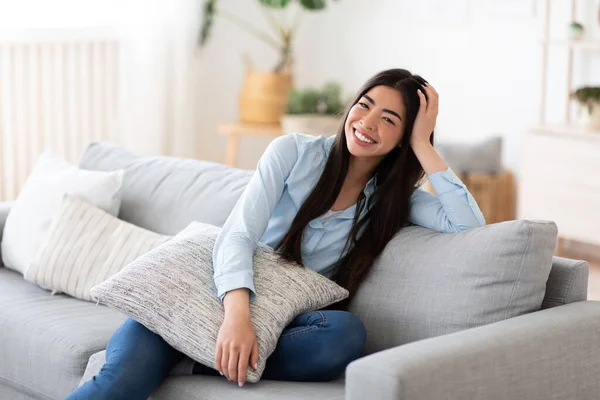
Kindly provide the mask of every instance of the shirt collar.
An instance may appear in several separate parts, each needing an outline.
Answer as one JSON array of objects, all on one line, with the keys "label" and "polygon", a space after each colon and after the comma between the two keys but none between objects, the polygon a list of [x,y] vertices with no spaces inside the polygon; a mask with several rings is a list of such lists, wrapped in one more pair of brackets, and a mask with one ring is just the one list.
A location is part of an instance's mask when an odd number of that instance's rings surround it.
[{"label": "shirt collar", "polygon": [[365,196],[368,198],[373,194],[377,186],[377,177],[375,174],[367,183],[364,190]]}]

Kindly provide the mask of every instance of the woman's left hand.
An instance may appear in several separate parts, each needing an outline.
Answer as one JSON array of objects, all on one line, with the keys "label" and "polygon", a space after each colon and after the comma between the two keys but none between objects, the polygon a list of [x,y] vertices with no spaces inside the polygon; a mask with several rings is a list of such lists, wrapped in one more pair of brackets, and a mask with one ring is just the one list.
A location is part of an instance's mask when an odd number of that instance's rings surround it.
[{"label": "woman's left hand", "polygon": [[430,144],[430,138],[435,126],[438,113],[438,108],[439,94],[428,83],[423,86],[423,90],[427,93],[427,99],[421,90],[418,90],[418,94],[420,101],[420,107],[414,124],[410,142],[412,147],[419,144],[425,143]]}]

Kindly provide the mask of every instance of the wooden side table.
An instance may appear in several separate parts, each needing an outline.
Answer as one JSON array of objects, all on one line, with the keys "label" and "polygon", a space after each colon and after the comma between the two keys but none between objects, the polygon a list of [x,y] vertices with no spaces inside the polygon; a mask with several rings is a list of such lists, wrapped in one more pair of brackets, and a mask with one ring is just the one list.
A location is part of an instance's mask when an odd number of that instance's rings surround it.
[{"label": "wooden side table", "polygon": [[218,133],[228,136],[226,155],[224,162],[224,164],[231,166],[235,166],[238,154],[239,139],[242,137],[261,136],[279,136],[283,134],[283,130],[279,124],[273,125],[257,124],[235,123],[218,124]]}]

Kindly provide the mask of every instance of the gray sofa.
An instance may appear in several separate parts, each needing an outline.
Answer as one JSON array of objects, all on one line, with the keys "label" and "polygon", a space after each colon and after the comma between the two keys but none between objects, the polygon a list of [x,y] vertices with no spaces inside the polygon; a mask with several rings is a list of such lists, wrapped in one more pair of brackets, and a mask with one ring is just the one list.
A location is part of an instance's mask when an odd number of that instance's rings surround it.
[{"label": "gray sofa", "polygon": [[[160,400],[207,399],[398,399],[407,400],[452,399],[600,399],[600,302],[587,301],[588,266],[587,262],[554,257],[541,310],[499,322],[394,347],[394,335],[370,325],[369,318],[365,318],[370,341],[382,339],[390,349],[374,352],[352,363],[347,369],[345,377],[326,383],[302,383],[263,381],[240,388],[220,377],[174,375],[168,378],[151,398]],[[104,349],[110,337],[126,317],[110,309],[62,295],[54,295],[25,281],[22,276],[5,268],[0,268],[0,400],[61,399],[98,371],[104,360]],[[138,157],[122,148],[108,144],[92,144],[85,151],[80,164],[83,168],[99,170],[126,169],[123,201],[119,217],[142,227],[165,234],[175,234],[193,220],[222,225],[244,188],[252,172],[201,161],[161,157]],[[380,282],[375,278],[365,283],[367,287],[350,308],[361,316],[369,293],[378,293]],[[2,203],[0,207],[0,233],[10,209],[10,203]]]}]

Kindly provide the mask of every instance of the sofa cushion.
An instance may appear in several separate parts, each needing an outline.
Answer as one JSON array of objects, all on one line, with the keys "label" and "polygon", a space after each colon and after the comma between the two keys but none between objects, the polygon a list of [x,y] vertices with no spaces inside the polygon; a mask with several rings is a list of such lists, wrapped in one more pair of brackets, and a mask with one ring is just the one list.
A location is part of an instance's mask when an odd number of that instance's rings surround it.
[{"label": "sofa cushion", "polygon": [[106,307],[60,295],[51,296],[48,292],[24,280],[20,274],[0,267],[0,381],[26,393],[41,393],[51,398],[60,399],[64,398],[78,385],[91,355],[105,348],[111,335],[125,319],[123,315]]},{"label": "sofa cushion", "polygon": [[53,216],[60,206],[63,195],[69,193],[80,197],[113,215],[117,215],[121,202],[120,191],[123,180],[123,171],[102,172],[85,170],[71,164],[59,157],[51,153],[45,153],[40,156],[19,192],[17,199],[6,221],[0,245],[2,252],[2,261],[5,266],[24,274],[39,250],[46,235]]},{"label": "sofa cushion", "polygon": [[445,234],[414,226],[403,229],[388,245],[359,290],[349,309],[364,321],[368,331],[367,351],[372,352],[435,336],[446,334],[514,317],[539,310],[543,301],[557,235],[557,225],[550,222],[519,220],[489,225],[454,234]]},{"label": "sofa cushion", "polygon": [[175,235],[193,221],[203,222],[218,226],[222,226],[251,178],[253,171],[236,169],[221,164],[191,159],[175,158],[162,156],[142,157],[134,154],[122,147],[107,143],[93,143],[87,147],[80,161],[80,167],[92,170],[112,171],[124,168],[125,172],[122,193],[122,201],[119,218],[152,231],[164,234]]},{"label": "sofa cushion", "polygon": [[502,161],[502,153],[503,137],[497,135],[478,142],[438,142],[435,146],[448,165],[451,165],[453,170],[462,175],[475,174],[499,174],[502,170],[503,166]]},{"label": "sofa cushion", "polygon": [[84,300],[91,301],[90,288],[103,282],[136,258],[165,242],[170,240],[171,236],[157,234],[117,218],[77,196],[66,194],[58,211],[54,216],[47,236],[38,255],[25,273],[25,279],[44,288],[54,290]]},{"label": "sofa cushion", "polygon": [[247,384],[241,389],[234,383],[228,381],[222,377],[210,376],[177,376],[168,378],[155,392],[150,399],[155,400],[223,400],[227,399],[234,400],[304,400],[308,399],[329,400],[344,400],[345,394],[344,381],[340,379],[332,382],[296,382],[274,381],[265,380],[255,384]]},{"label": "sofa cushion", "polygon": [[[173,347],[198,362],[216,370],[215,353],[218,334],[224,318],[224,310],[215,288],[212,250],[221,229],[212,225],[195,222],[171,240],[135,260],[111,278],[91,289],[91,295],[102,303],[118,309],[160,336]],[[348,298],[348,291],[327,278],[294,262],[285,260],[270,247],[259,243],[253,258],[254,274],[257,296],[249,305],[258,344],[259,356],[256,370],[248,365],[247,382],[258,382],[265,368],[267,359],[275,349],[280,335],[293,319],[300,314],[320,309]]]},{"label": "sofa cushion", "polygon": [[[235,383],[227,381],[224,377],[196,375],[192,376],[169,376],[153,394],[149,400],[221,400],[225,399],[246,400],[261,400],[265,399],[282,400],[318,399],[323,400],[343,400],[345,395],[344,376],[330,382],[288,382],[264,380],[257,383],[246,384],[242,390]],[[80,384],[82,385],[98,373],[105,362],[105,351],[92,355]]]}]

